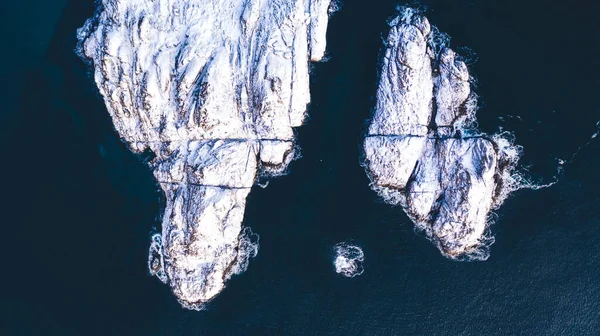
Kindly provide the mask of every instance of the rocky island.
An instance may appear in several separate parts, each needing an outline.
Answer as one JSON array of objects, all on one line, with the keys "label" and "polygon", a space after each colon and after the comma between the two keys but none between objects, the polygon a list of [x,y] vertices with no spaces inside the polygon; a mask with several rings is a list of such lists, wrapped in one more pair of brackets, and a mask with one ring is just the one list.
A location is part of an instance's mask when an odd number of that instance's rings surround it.
[{"label": "rocky island", "polygon": [[149,164],[167,199],[162,221],[162,232],[153,236],[148,261],[150,272],[168,284],[181,304],[188,309],[200,309],[221,291],[230,277],[245,270],[249,258],[256,255],[258,248],[256,236],[242,227],[246,198],[257,179],[283,174],[295,154],[293,128],[303,124],[309,99],[309,61],[319,61],[324,57],[326,32],[331,5],[330,0],[102,0],[97,2],[96,14],[78,30],[78,52],[93,68],[93,76],[120,138],[136,153],[151,151],[154,157]]},{"label": "rocky island", "polygon": [[490,211],[499,207],[510,192],[518,188],[518,178],[514,173],[522,148],[513,144],[510,134],[484,135],[476,129],[475,116],[477,96],[472,90],[472,80],[464,60],[448,47],[449,39],[430,24],[420,11],[410,8],[402,8],[398,16],[389,22],[391,27],[381,65],[376,105],[364,144],[365,165],[373,189],[388,203],[401,206],[419,230],[435,243],[444,256],[454,259],[485,259],[489,256],[487,248],[493,240],[488,231]]}]

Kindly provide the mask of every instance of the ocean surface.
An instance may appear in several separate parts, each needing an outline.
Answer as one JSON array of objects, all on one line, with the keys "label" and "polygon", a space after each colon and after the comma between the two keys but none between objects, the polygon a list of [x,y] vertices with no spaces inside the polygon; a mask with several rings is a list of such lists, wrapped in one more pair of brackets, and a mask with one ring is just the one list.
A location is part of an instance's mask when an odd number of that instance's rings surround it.
[{"label": "ocean surface", "polygon": [[[360,144],[374,102],[380,49],[388,28],[386,22],[401,2],[385,0],[346,0],[331,20],[328,33],[328,62],[312,65],[310,119],[297,133],[303,156],[291,165],[290,175],[273,180],[265,190],[257,186],[249,196],[244,223],[260,236],[260,251],[245,273],[230,280],[226,289],[202,312],[183,310],[167,287],[148,274],[146,263],[150,232],[159,226],[163,199],[142,157],[131,154],[117,136],[87,68],[74,53],[75,31],[93,12],[93,0],[31,1],[30,6],[2,4],[3,59],[2,166],[2,305],[0,335],[550,335],[600,335],[600,142],[591,138],[600,117],[600,28],[597,5],[591,1],[423,0],[430,21],[452,37],[452,47],[472,56],[471,73],[477,77],[482,106],[477,117],[483,131],[512,130],[525,151],[522,161],[541,182],[551,182],[556,174],[558,158],[566,160],[555,186],[537,191],[520,190],[504,203],[492,228],[496,241],[486,262],[457,262],[446,259],[413,226],[401,209],[384,204],[370,189],[360,162]],[[332,248],[341,241],[353,241],[365,251],[365,272],[350,280],[334,273]]]}]

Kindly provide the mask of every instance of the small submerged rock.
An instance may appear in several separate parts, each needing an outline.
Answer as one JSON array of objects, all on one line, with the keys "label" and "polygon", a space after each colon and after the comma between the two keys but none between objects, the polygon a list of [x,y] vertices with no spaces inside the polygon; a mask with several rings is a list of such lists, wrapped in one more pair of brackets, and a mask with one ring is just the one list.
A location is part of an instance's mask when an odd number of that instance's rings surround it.
[{"label": "small submerged rock", "polygon": [[488,232],[490,211],[500,206],[509,193],[518,188],[518,179],[514,173],[522,148],[513,144],[510,134],[487,135],[477,131],[475,117],[478,96],[472,91],[472,81],[464,60],[448,47],[449,39],[432,26],[420,12],[411,8],[402,8],[398,17],[391,21],[384,57],[382,61],[376,106],[364,143],[365,165],[373,189],[389,203],[401,205],[418,229],[424,231],[446,257],[457,259],[488,259],[488,247],[493,241]]},{"label": "small submerged rock", "polygon": [[346,243],[339,243],[334,248],[334,265],[337,273],[350,278],[360,275],[364,272],[363,261],[364,263],[364,253],[360,247]]}]

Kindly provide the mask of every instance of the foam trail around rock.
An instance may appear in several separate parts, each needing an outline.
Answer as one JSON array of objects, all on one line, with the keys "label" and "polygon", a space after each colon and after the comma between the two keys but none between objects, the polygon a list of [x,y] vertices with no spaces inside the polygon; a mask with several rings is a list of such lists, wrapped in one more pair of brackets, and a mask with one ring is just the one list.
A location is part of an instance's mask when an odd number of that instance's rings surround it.
[{"label": "foam trail around rock", "polygon": [[346,277],[352,278],[361,275],[364,271],[364,251],[359,247],[345,242],[334,245],[334,258],[333,262],[336,272],[337,273]]},{"label": "foam trail around rock", "polygon": [[371,180],[371,186],[388,203],[401,205],[419,230],[424,232],[446,257],[461,260],[486,260],[489,256],[489,246],[495,241],[488,230],[493,215],[492,210],[498,209],[511,192],[524,187],[535,189],[535,185],[516,170],[523,148],[514,144],[513,135],[507,132],[491,135],[483,134],[476,129],[477,96],[472,90],[473,80],[463,59],[449,47],[449,37],[439,32],[420,11],[407,7],[401,7],[398,16],[391,20],[382,62],[374,112],[364,143],[364,165]]},{"label": "foam trail around rock", "polygon": [[284,174],[290,161],[297,157],[292,128],[303,124],[310,97],[309,86],[309,61],[319,61],[325,53],[325,40],[331,0],[98,0],[95,15],[78,30],[78,53],[92,66],[94,78],[118,134],[136,154],[150,150],[155,156],[149,164],[167,199],[160,233],[152,236],[148,264],[151,273],[167,284],[184,307],[198,310],[223,290],[229,277],[244,271],[258,250],[257,235],[242,227],[246,198],[259,176],[264,186],[267,177]]}]

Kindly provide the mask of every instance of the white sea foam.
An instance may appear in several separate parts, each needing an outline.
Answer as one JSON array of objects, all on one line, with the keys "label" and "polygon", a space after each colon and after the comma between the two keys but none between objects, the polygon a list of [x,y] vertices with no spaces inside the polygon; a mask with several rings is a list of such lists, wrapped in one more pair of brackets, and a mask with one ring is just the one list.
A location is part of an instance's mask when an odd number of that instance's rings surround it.
[{"label": "white sea foam", "polygon": [[[569,164],[572,162],[582,149],[586,147],[592,143],[600,134],[600,120],[596,122],[596,130],[584,144],[579,146],[576,150],[570,157],[569,159],[557,159],[558,162],[560,166],[565,166],[563,165]],[[562,173],[562,167],[558,168]]]},{"label": "white sea foam", "polygon": [[231,275],[240,274],[247,270],[250,258],[253,258],[257,256],[259,248],[259,235],[255,233],[248,227],[244,227],[241,232],[239,238],[239,244],[237,250],[237,258],[235,264],[232,266],[231,271],[226,277],[230,277]]},{"label": "white sea foam", "polygon": [[360,247],[344,242],[335,245],[334,250],[335,257],[334,260],[334,265],[337,273],[350,278],[361,275],[364,271],[363,261],[364,263],[364,252]]}]

